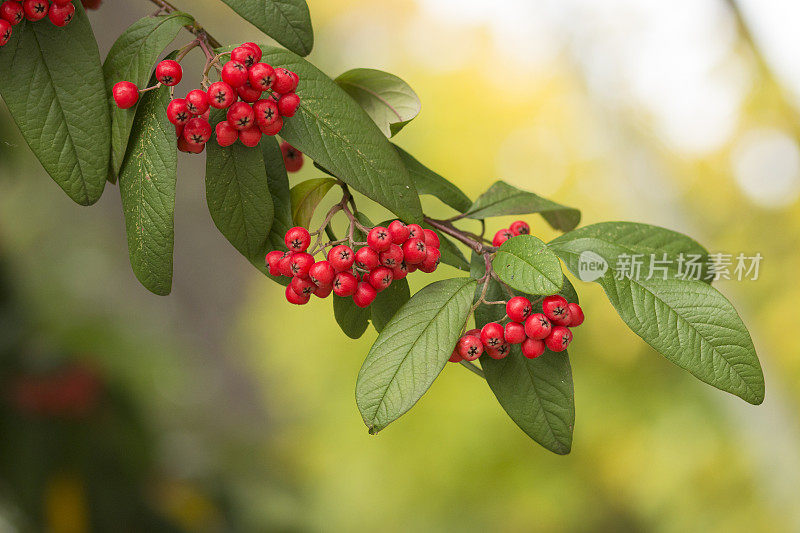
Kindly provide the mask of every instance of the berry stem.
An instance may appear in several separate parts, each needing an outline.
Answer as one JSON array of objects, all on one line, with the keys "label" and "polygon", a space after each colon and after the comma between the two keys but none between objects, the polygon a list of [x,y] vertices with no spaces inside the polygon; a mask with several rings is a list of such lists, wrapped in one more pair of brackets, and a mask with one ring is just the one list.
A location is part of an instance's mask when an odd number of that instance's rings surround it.
[{"label": "berry stem", "polygon": [[463,366],[480,377],[486,380],[485,375],[483,370],[473,363],[462,359],[460,362]]}]

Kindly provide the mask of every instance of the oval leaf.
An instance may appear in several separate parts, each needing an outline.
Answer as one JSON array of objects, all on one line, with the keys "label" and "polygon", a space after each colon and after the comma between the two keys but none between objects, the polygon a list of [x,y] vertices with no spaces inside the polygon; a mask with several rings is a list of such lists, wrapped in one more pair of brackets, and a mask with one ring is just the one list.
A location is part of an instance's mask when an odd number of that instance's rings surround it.
[{"label": "oval leaf", "polygon": [[381,332],[398,311],[410,298],[410,289],[406,278],[393,281],[389,287],[379,293],[375,299],[369,307],[373,325],[378,332]]},{"label": "oval leaf", "polygon": [[165,110],[170,100],[169,88],[164,87],[144,94],[137,111],[130,139],[130,148],[121,168],[119,179],[119,185],[125,219],[130,261],[136,277],[149,290],[158,295],[170,294],[173,271],[174,215],[177,164],[176,141],[174,128],[167,119]]},{"label": "oval leaf", "polygon": [[351,297],[343,297],[333,294],[333,300],[334,316],[342,331],[349,337],[353,339],[357,339],[361,337],[369,326],[370,308],[361,308],[356,305]]},{"label": "oval leaf", "polygon": [[339,76],[335,80],[367,113],[388,139],[393,136],[420,113],[421,103],[417,95],[407,83],[395,75],[375,69],[359,68],[347,71]]},{"label": "oval leaf", "polygon": [[460,213],[466,212],[472,206],[472,201],[459,188],[443,177],[425,166],[407,152],[398,146],[394,145],[410,176],[419,194],[426,194],[434,196]]},{"label": "oval leaf", "polygon": [[377,433],[410,409],[428,389],[446,364],[468,315],[476,282],[468,278],[456,278],[437,282],[427,286],[416,294],[399,310],[382,331],[367,356],[359,372],[356,388],[357,404],[370,433]]},{"label": "oval leaf", "polygon": [[308,55],[313,48],[314,38],[309,9],[305,0],[222,0],[243,18],[293,52],[302,56]]},{"label": "oval leaf", "polygon": [[296,226],[309,227],[315,210],[321,201],[331,188],[336,184],[336,180],[332,178],[317,178],[304,181],[294,186],[291,190],[291,200],[292,218]]},{"label": "oval leaf", "polygon": [[507,240],[499,249],[493,261],[493,267],[500,279],[513,288],[529,294],[546,295],[558,293],[563,285],[563,275],[558,257],[539,239],[531,235],[520,235]]},{"label": "oval leaf", "polygon": [[579,210],[561,205],[532,193],[520,190],[502,181],[498,181],[491,186],[489,190],[477,199],[465,216],[475,219],[482,219],[495,216],[516,215],[537,213],[541,214],[554,229],[565,231],[573,230],[579,223],[581,215]]},{"label": "oval leaf", "polygon": [[95,203],[103,192],[108,171],[109,156],[110,120],[98,48],[89,22],[81,5],[77,3],[74,19],[66,27],[58,28],[47,21],[40,23],[24,22],[15,26],[10,41],[0,49],[0,92],[26,141],[47,172],[75,202],[85,206]]},{"label": "oval leaf", "polygon": [[147,85],[154,65],[165,48],[174,40],[178,33],[185,25],[192,24],[193,20],[190,15],[178,11],[170,14],[143,18],[131,25],[116,41],[109,52],[103,65],[103,71],[105,78],[106,93],[111,111],[111,159],[112,171],[115,175],[120,169],[127,147],[133,121],[136,111],[136,106],[123,110],[115,105],[111,93],[114,84],[120,81],[130,81],[142,89]]},{"label": "oval leaf", "polygon": [[287,172],[279,145],[275,137],[264,136],[260,143],[266,171],[268,187],[273,202],[274,216],[269,236],[270,245],[273,250],[286,250],[284,237],[287,231],[294,226],[291,210],[291,195]]}]

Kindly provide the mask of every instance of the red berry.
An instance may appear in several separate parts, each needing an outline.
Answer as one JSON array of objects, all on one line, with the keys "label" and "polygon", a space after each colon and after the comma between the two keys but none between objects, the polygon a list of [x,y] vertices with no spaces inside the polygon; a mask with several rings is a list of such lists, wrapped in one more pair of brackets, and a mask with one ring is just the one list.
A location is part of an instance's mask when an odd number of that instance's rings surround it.
[{"label": "red berry", "polygon": [[363,282],[359,282],[355,292],[353,295],[353,300],[356,305],[361,308],[364,308],[370,305],[376,297],[377,293],[376,289],[372,287],[369,283]]},{"label": "red berry", "polygon": [[236,90],[226,83],[221,81],[213,83],[209,86],[208,92],[209,102],[210,106],[219,109],[225,109],[232,105],[236,100]]},{"label": "red berry", "polygon": [[552,329],[552,325],[548,318],[543,313],[537,313],[528,317],[525,322],[525,331],[527,336],[532,339],[539,340],[546,338],[550,333]]},{"label": "red berry", "polygon": [[449,362],[457,363],[463,360],[463,359],[459,353],[457,347],[455,347],[449,359]]},{"label": "red berry", "polygon": [[402,260],[401,263],[392,269],[392,275],[394,280],[398,280],[403,279],[408,275],[408,269],[406,263]]},{"label": "red berry", "polygon": [[288,172],[297,172],[302,168],[304,160],[302,152],[298,150],[285,141],[283,141],[280,146],[285,165]]},{"label": "red berry", "polygon": [[248,71],[246,66],[240,62],[231,60],[225,63],[221,72],[221,80],[233,88],[237,88],[243,85],[248,79]]},{"label": "red berry", "polygon": [[530,226],[526,222],[522,221],[516,221],[512,223],[509,229],[511,233],[515,236],[526,235],[530,234]]},{"label": "red berry", "polygon": [[580,326],[584,321],[585,318],[581,306],[575,303],[569,303],[568,306],[570,318],[569,327],[575,327]]},{"label": "red berry", "polygon": [[335,275],[333,286],[333,292],[340,296],[351,296],[357,291],[358,279],[350,272],[340,272]]},{"label": "red berry", "polygon": [[504,343],[504,330],[503,326],[496,322],[490,322],[482,327],[480,337],[485,347],[497,347]]},{"label": "red berry", "polygon": [[184,127],[183,134],[184,139],[190,144],[205,144],[210,139],[212,132],[211,126],[207,120],[200,118],[193,118],[188,121]]},{"label": "red berry", "polygon": [[331,249],[328,253],[327,259],[335,269],[340,272],[350,269],[354,263],[355,255],[350,247],[346,245],[337,245]]},{"label": "red berry", "polygon": [[283,276],[292,277],[291,264],[291,259],[295,252],[289,252],[279,261],[278,266],[281,275]]},{"label": "red berry", "polygon": [[6,45],[10,39],[12,34],[12,25],[8,21],[4,20],[0,20],[0,46]]},{"label": "red berry", "polygon": [[467,335],[476,336],[474,337],[480,338],[481,329],[472,329],[468,331],[467,330],[466,335]]},{"label": "red berry", "polygon": [[300,103],[300,99],[298,95],[294,93],[288,93],[280,97],[277,103],[280,114],[285,117],[293,117],[298,109]]},{"label": "red berry", "polygon": [[67,4],[71,3],[71,0],[51,0],[51,4],[62,6]]},{"label": "red berry", "polygon": [[304,294],[299,294],[294,290],[291,285],[286,287],[285,295],[288,302],[297,305],[302,305],[307,303],[310,299],[310,295]]},{"label": "red berry", "polygon": [[484,349],[483,345],[480,339],[474,336],[469,335],[465,335],[458,340],[457,347],[458,354],[464,359],[468,361],[474,361],[483,353]]},{"label": "red berry", "polygon": [[548,319],[556,325],[563,326],[569,326],[571,318],[567,300],[563,297],[559,295],[553,295],[544,298],[542,305],[543,312]]},{"label": "red berry", "polygon": [[189,112],[193,115],[202,115],[209,110],[209,101],[207,93],[201,90],[196,89],[189,92],[185,99]]},{"label": "red berry", "polygon": [[82,3],[85,8],[94,10],[99,9],[100,6],[102,2],[102,0],[81,0]]},{"label": "red berry", "polygon": [[295,292],[301,295],[309,296],[314,293],[317,287],[312,281],[299,277],[293,277],[290,283],[290,285]]},{"label": "red berry", "polygon": [[436,270],[440,262],[441,254],[438,248],[428,248],[427,250],[425,259],[419,265],[419,269],[424,272],[428,273],[432,273]]},{"label": "red berry", "polygon": [[254,48],[247,46],[241,46],[232,50],[231,55],[231,60],[244,64],[248,68],[252,67],[256,62],[260,60],[260,54]]},{"label": "red berry", "polygon": [[504,243],[510,238],[514,236],[509,229],[502,229],[496,233],[493,239],[492,244],[493,246],[498,247]]},{"label": "red berry", "polygon": [[227,110],[227,121],[235,128],[241,131],[249,128],[255,124],[253,109],[249,104],[242,102],[236,102]]},{"label": "red berry", "polygon": [[176,125],[174,125],[176,135],[177,136],[175,137],[182,138],[183,130],[184,126],[180,124]]},{"label": "red berry", "polygon": [[216,126],[216,135],[219,146],[225,147],[233,145],[239,137],[239,132],[226,121],[221,121]]},{"label": "red berry", "polygon": [[311,280],[317,285],[321,287],[330,286],[332,285],[336,274],[335,270],[329,261],[323,260],[314,263],[310,268],[308,274]]},{"label": "red berry", "polygon": [[545,349],[545,341],[538,339],[534,339],[528,338],[523,342],[521,347],[522,353],[526,358],[530,359],[534,359],[540,356],[544,353]]},{"label": "red berry", "polygon": [[389,224],[388,229],[391,236],[393,244],[402,245],[409,237],[409,232],[408,228],[402,221],[398,220],[394,220]]},{"label": "red berry", "polygon": [[405,261],[409,266],[414,265],[418,265],[424,261],[427,255],[427,248],[423,240],[419,238],[409,238],[402,246]]},{"label": "red berry", "polygon": [[285,256],[283,252],[276,250],[270,252],[266,254],[265,261],[269,269],[269,273],[274,276],[280,275],[280,271],[279,264],[281,260]]},{"label": "red berry", "polygon": [[311,240],[310,234],[306,228],[299,226],[290,228],[286,233],[284,241],[288,249],[295,252],[303,252],[307,250],[310,244]]},{"label": "red berry", "polygon": [[526,298],[521,296],[517,296],[510,299],[506,304],[506,313],[512,321],[524,323],[525,321],[532,312],[532,303]]},{"label": "red berry", "polygon": [[512,344],[519,344],[523,342],[526,338],[525,328],[522,323],[514,322],[510,322],[505,326],[504,337],[506,342]]},{"label": "red berry", "polygon": [[[7,0],[0,5],[0,17],[12,26],[21,23],[25,16],[24,11],[22,6],[18,1]],[[0,33],[4,33],[4,25],[0,24]],[[0,42],[2,42],[1,38]]]},{"label": "red berry", "polygon": [[167,117],[170,122],[175,125],[184,125],[189,121],[191,117],[186,101],[183,99],[177,98],[179,99],[174,99],[168,104],[167,111]]},{"label": "red berry", "polygon": [[133,107],[138,102],[139,96],[138,87],[133,83],[126,81],[120,81],[113,86],[112,93],[115,102],[120,109],[127,109]]},{"label": "red berry", "polygon": [[274,72],[275,79],[271,87],[278,93],[283,95],[292,92],[296,89],[298,83],[298,79],[296,74],[284,68],[277,68]]},{"label": "red berry", "polygon": [[163,60],[157,65],[155,73],[156,75],[156,79],[162,84],[166,86],[173,86],[178,84],[182,78],[182,69],[179,63],[173,60]]},{"label": "red berry", "polygon": [[71,21],[75,13],[75,6],[71,3],[60,5],[55,3],[51,5],[48,13],[48,17],[52,24],[58,27],[64,27]]},{"label": "red berry", "polygon": [[245,46],[251,48],[256,54],[256,58],[257,56],[256,62],[260,61],[260,60],[262,56],[262,51],[260,47],[256,44],[252,42],[246,42],[241,45],[241,46]]},{"label": "red berry", "polygon": [[438,235],[432,230],[428,229],[424,229],[423,232],[424,237],[424,241],[427,247],[440,248],[440,241]]},{"label": "red berry", "polygon": [[387,228],[380,226],[376,226],[370,230],[367,236],[367,244],[377,252],[382,252],[389,249],[392,243],[391,237]]},{"label": "red berry", "polygon": [[367,246],[365,246],[356,251],[355,258],[355,265],[359,268],[366,270],[371,270],[378,267],[381,264],[378,252]]},{"label": "red berry", "polygon": [[555,326],[552,330],[550,335],[544,341],[548,349],[554,352],[560,352],[566,350],[573,338],[572,333],[567,327],[561,326]]},{"label": "red berry", "polygon": [[253,103],[260,99],[261,95],[261,91],[258,90],[251,86],[249,82],[244,82],[246,83],[236,89],[236,92],[240,98],[244,101],[249,103]]},{"label": "red berry", "polygon": [[283,119],[279,116],[276,121],[269,125],[259,125],[260,129],[264,135],[273,136],[280,132],[283,126]]},{"label": "red berry", "polygon": [[328,297],[333,290],[333,284],[325,286],[318,286],[314,292],[314,294],[320,298],[324,298]]},{"label": "red berry", "polygon": [[393,278],[391,269],[384,267],[379,267],[369,272],[367,276],[367,280],[377,292],[380,292],[387,288],[391,285]]},{"label": "red berry", "polygon": [[274,124],[280,117],[276,104],[271,99],[260,99],[253,104],[253,108],[256,121],[258,125],[264,127]]},{"label": "red berry", "polygon": [[424,233],[423,229],[420,225],[416,224],[409,224],[407,227],[409,231],[408,239],[415,238],[420,239],[424,241]]},{"label": "red berry", "polygon": [[23,7],[24,12],[27,19],[34,22],[41,20],[47,15],[49,8],[48,0],[24,0]]},{"label": "red berry", "polygon": [[313,256],[304,252],[293,253],[289,265],[292,276],[303,278],[307,278],[311,267],[315,263]]},{"label": "red berry", "polygon": [[249,70],[248,79],[252,87],[261,91],[265,91],[271,88],[275,78],[273,67],[265,63],[255,63]]},{"label": "red berry", "polygon": [[505,358],[509,354],[511,349],[509,344],[504,343],[495,347],[485,346],[485,350],[487,354],[491,358],[499,360]]},{"label": "red berry", "polygon": [[200,144],[190,143],[183,135],[177,139],[177,148],[182,152],[196,154],[203,152],[205,148],[205,144]]},{"label": "red berry", "polygon": [[389,269],[393,269],[403,262],[404,256],[401,247],[395,244],[390,244],[390,248],[379,254],[381,264]]},{"label": "red berry", "polygon": [[242,143],[244,145],[251,148],[257,146],[261,140],[262,134],[261,130],[257,126],[253,126],[247,129],[239,131],[239,139]]},{"label": "red berry", "polygon": [[418,265],[409,264],[406,262],[405,261],[408,274],[412,273],[418,270]]}]

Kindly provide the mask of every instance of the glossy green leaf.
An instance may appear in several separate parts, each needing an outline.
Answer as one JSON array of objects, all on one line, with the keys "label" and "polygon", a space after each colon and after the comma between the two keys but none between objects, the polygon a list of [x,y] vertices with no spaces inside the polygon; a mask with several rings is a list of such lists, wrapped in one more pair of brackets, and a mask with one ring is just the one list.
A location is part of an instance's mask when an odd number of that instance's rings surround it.
[{"label": "glossy green leaf", "polygon": [[448,360],[465,322],[469,311],[476,282],[469,278],[456,278],[436,282],[424,288],[412,297],[387,324],[370,350],[359,372],[356,388],[356,400],[364,421],[372,434],[377,433],[410,409],[428,389],[444,367]]},{"label": "glossy green leaf", "polygon": [[358,68],[347,71],[335,79],[336,83],[350,95],[367,113],[381,130],[387,138],[396,135],[404,126],[418,115],[421,109],[421,103],[417,95],[407,83],[397,76],[380,70],[364,68]]},{"label": "glossy green leaf", "polygon": [[353,339],[357,339],[361,337],[368,327],[370,316],[370,308],[359,308],[353,301],[352,297],[341,297],[334,294],[333,299],[334,316],[342,331],[349,337]]},{"label": "glossy green leaf", "polygon": [[405,279],[396,280],[387,288],[379,293],[369,308],[373,325],[378,332],[381,332],[398,311],[410,298],[410,289],[407,280]]},{"label": "glossy green leaf", "polygon": [[302,182],[291,188],[291,200],[292,218],[295,225],[306,227],[310,227],[311,220],[318,205],[332,187],[336,184],[336,180],[332,178],[314,178]]},{"label": "glossy green leaf", "polygon": [[260,146],[266,169],[268,188],[271,195],[274,211],[274,216],[269,236],[270,245],[273,250],[277,249],[286,250],[284,237],[287,231],[294,226],[291,210],[291,195],[288,177],[280,147],[275,137],[264,136],[260,142]]},{"label": "glossy green leaf", "polygon": [[500,279],[513,288],[528,294],[555,294],[561,290],[563,283],[563,275],[558,257],[539,239],[531,235],[521,235],[508,240],[499,248],[493,261],[493,267]]},{"label": "glossy green leaf", "polygon": [[169,89],[165,87],[145,94],[138,108],[130,138],[128,154],[123,162],[119,177],[119,184],[126,227],[130,260],[135,276],[146,288],[156,294],[165,295],[170,293],[173,273],[174,217],[177,163],[176,140],[173,126],[167,120],[165,109],[170,100]]},{"label": "glossy green leaf", "polygon": [[77,2],[75,15],[70,24],[60,29],[47,21],[36,23],[24,22],[15,26],[8,44],[0,48],[0,93],[26,141],[47,172],[74,201],[82,205],[94,204],[100,197],[104,189],[108,170],[109,155],[110,121],[98,48],[89,22],[81,5]]},{"label": "glossy green leaf", "polygon": [[302,56],[306,56],[311,52],[314,42],[314,35],[309,10],[305,0],[222,0],[243,18],[293,52]]},{"label": "glossy green leaf", "polygon": [[467,217],[475,219],[482,219],[497,216],[531,214],[536,213],[541,214],[554,229],[565,231],[573,230],[579,223],[581,216],[579,210],[561,205],[532,193],[520,190],[502,181],[498,181],[493,184],[488,191],[477,199],[467,213]]},{"label": "glossy green leaf", "polygon": [[398,146],[394,146],[414,183],[418,193],[422,195],[432,195],[460,213],[468,211],[472,205],[472,201],[455,185],[437,173],[429,169],[407,152]]}]

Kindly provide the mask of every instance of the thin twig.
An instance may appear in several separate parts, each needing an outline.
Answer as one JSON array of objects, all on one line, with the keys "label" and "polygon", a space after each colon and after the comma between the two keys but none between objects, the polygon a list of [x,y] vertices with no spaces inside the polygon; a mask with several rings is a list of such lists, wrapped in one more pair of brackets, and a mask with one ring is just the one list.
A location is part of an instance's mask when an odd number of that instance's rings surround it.
[{"label": "thin twig", "polygon": [[[208,33],[203,28],[200,24],[195,22],[194,24],[185,26],[186,29],[201,39],[207,42],[211,47],[216,48],[221,47],[221,43]],[[177,11],[181,11],[169,2],[165,0],[148,0],[157,6],[166,13],[171,13]]]}]

